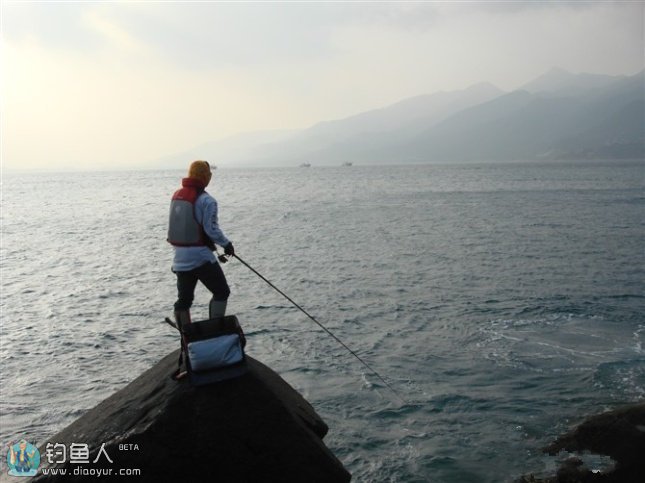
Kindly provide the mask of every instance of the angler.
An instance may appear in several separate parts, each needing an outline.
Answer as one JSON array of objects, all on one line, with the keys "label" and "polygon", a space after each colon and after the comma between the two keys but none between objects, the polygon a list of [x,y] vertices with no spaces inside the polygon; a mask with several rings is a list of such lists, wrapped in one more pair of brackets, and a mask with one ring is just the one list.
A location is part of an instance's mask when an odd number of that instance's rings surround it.
[{"label": "angler", "polygon": [[167,241],[174,246],[174,255],[172,270],[177,276],[178,299],[174,305],[176,323],[179,327],[190,323],[190,309],[192,305],[197,281],[201,282],[212,294],[209,306],[209,319],[224,316],[230,290],[221,267],[214,253],[216,244],[223,247],[226,255],[235,255],[233,243],[225,236],[218,223],[218,207],[216,199],[205,191],[212,178],[211,167],[207,161],[198,160],[191,163],[187,177],[182,179],[182,187],[174,193],[171,201]]}]

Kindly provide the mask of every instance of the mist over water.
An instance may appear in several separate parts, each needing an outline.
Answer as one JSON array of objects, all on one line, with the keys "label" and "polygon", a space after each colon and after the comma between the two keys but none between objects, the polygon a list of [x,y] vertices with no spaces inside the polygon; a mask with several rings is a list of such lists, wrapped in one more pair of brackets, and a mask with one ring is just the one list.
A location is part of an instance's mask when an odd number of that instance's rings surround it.
[{"label": "mist over water", "polygon": [[[645,398],[645,295],[642,288],[645,277],[645,165],[641,162],[594,163],[251,169],[216,170],[209,190],[220,203],[220,223],[241,257],[310,312],[385,377],[408,402],[402,404],[338,344],[240,263],[232,261],[223,266],[232,290],[228,312],[237,314],[248,337],[247,353],[272,367],[311,402],[331,428],[325,442],[359,481],[498,482],[550,467],[540,448],[586,414]],[[179,346],[176,333],[162,322],[175,300],[175,278],[170,269],[172,248],[165,242],[169,201],[184,171],[4,174],[2,218],[1,442],[22,438],[40,444]],[[206,318],[209,293],[199,286],[192,317]]]}]

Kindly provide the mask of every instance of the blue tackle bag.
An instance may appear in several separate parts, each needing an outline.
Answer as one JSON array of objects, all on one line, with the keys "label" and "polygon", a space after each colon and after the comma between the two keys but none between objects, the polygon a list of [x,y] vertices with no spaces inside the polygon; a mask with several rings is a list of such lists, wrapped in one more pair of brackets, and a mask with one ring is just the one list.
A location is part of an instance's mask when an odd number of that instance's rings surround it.
[{"label": "blue tackle bag", "polygon": [[183,324],[181,328],[181,348],[184,362],[191,384],[197,386],[213,383],[241,376],[248,371],[244,349],[246,341],[243,331],[236,316],[225,316],[212,319]]}]

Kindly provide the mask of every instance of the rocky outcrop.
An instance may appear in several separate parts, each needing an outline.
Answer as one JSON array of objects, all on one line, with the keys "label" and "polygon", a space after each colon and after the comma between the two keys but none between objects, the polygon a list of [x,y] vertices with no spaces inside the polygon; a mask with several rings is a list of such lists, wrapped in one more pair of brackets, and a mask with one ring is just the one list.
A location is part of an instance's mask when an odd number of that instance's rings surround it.
[{"label": "rocky outcrop", "polygon": [[608,455],[615,463],[611,470],[604,472],[593,472],[585,466],[581,458],[573,457],[564,462],[554,476],[541,479],[530,476],[523,477],[519,482],[552,483],[589,483],[593,482],[614,483],[621,483],[643,481],[645,473],[645,402],[643,402],[589,417],[578,426],[545,448],[544,452],[555,455],[563,451],[571,453],[582,453],[586,451],[599,455]]},{"label": "rocky outcrop", "polygon": [[[270,481],[347,482],[352,477],[321,440],[329,429],[307,401],[272,370],[254,359],[248,357],[250,372],[238,378],[206,386],[192,387],[186,378],[176,383],[168,377],[176,367],[178,353],[173,353],[50,439],[49,443],[67,447],[67,462],[53,465],[47,463],[47,442],[41,446],[42,464],[47,472],[65,470],[67,475],[45,475],[43,471],[32,481],[105,481],[128,478],[138,482],[187,481],[264,482]],[[73,443],[89,446],[88,463],[71,464],[69,450]]]}]

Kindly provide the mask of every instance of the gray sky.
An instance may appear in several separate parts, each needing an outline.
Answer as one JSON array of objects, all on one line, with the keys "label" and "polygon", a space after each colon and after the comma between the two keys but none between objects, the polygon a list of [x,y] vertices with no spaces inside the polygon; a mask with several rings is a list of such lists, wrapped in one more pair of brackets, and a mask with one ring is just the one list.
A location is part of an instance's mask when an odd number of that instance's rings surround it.
[{"label": "gray sky", "polygon": [[486,80],[505,90],[513,90],[557,65],[573,73],[634,74],[645,67],[644,2],[516,2],[274,3],[33,2],[25,3],[2,2],[2,164],[4,168],[64,168],[97,169],[129,167],[243,131],[304,128],[318,121],[340,118],[424,93],[461,89]]}]

